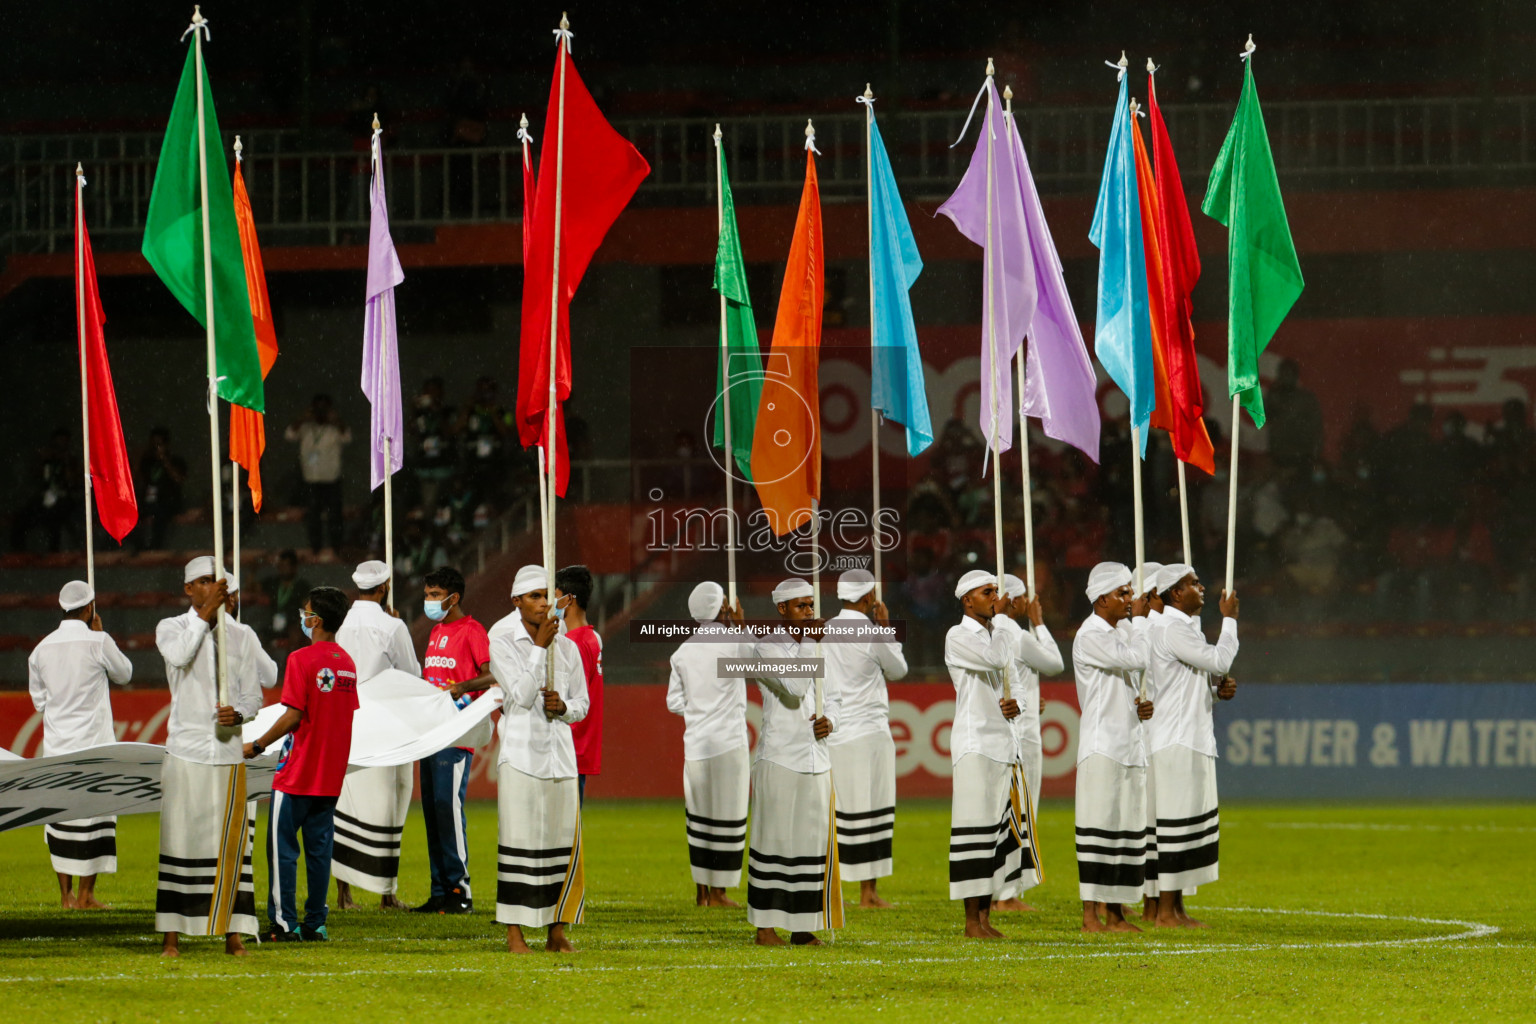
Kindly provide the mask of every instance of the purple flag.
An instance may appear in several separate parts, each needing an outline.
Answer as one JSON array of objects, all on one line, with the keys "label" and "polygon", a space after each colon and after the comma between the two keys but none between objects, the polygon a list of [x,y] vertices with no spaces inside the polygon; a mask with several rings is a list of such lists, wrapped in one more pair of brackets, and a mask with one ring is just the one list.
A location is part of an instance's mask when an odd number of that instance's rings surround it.
[{"label": "purple flag", "polygon": [[1005,116],[1018,182],[1034,273],[1035,308],[1032,320],[1027,326],[1028,343],[1024,392],[1021,407],[1023,414],[1039,417],[1046,435],[1074,446],[1098,463],[1101,420],[1096,398],[1096,378],[1064,280],[1062,265],[1045,218],[1014,117]]},{"label": "purple flag", "polygon": [[[371,404],[370,435],[370,488],[376,489],[391,475],[402,468],[404,436],[394,297],[394,288],[405,279],[390,233],[379,134],[375,131],[372,146],[371,214],[361,387]],[[389,442],[389,466],[385,465],[385,440]]]},{"label": "purple flag", "polygon": [[[1010,145],[995,84],[989,75],[983,88],[987,103],[981,132],[970,165],[955,192],[936,212],[949,217],[965,237],[983,247],[983,313],[980,384],[981,388],[980,428],[989,445],[1000,452],[1011,449],[1012,423],[1012,360],[1036,311],[1037,293],[1034,256],[1027,242],[1027,226],[1014,147]],[[992,173],[988,175],[990,141]]]}]

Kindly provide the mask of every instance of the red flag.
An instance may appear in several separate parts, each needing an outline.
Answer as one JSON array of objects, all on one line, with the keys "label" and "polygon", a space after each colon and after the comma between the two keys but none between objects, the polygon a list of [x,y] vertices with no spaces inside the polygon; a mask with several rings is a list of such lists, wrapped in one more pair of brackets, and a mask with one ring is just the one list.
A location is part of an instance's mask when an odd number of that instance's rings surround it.
[{"label": "red flag", "polygon": [[1154,373],[1155,405],[1150,417],[1150,427],[1174,433],[1174,417],[1170,401],[1165,351],[1167,335],[1166,308],[1160,297],[1163,269],[1157,226],[1160,216],[1157,193],[1151,166],[1133,105],[1130,115],[1132,142],[1148,284],[1150,326]]},{"label": "red flag", "polygon": [[[564,497],[570,473],[561,411],[572,387],[568,306],[597,248],[651,168],[637,150],[607,123],[577,72],[563,44],[557,55],[531,219],[525,219],[524,293],[521,325],[517,415],[520,441],[524,448],[547,444],[551,299],[555,302],[557,326],[555,494]],[[559,225],[560,257],[557,295],[552,296],[557,190],[560,194]]]},{"label": "red flag", "polygon": [[77,316],[83,344],[89,439],[89,470],[99,519],[106,532],[120,543],[135,526],[138,518],[137,502],[104,337],[105,315],[100,301],[92,249],[84,220],[81,190],[76,188],[77,243],[76,260],[77,284]]},{"label": "red flag", "polygon": [[774,534],[783,535],[812,520],[812,502],[820,499],[821,451],[818,372],[824,298],[824,249],[818,182],[813,154],[808,148],[806,175],[764,376],[752,446],[751,468],[754,485]]},{"label": "red flag", "polygon": [[[278,354],[275,330],[249,196],[244,182],[241,162],[237,160],[233,183],[234,208],[239,235],[262,376],[265,381]],[[261,512],[263,501],[260,461],[265,447],[264,417],[262,413],[231,403],[229,448],[231,459],[246,470],[254,511]]]},{"label": "red flag", "polygon": [[1148,109],[1152,154],[1158,199],[1156,232],[1163,265],[1160,284],[1150,289],[1153,304],[1163,304],[1166,328],[1165,355],[1169,395],[1174,415],[1173,443],[1177,457],[1214,475],[1214,449],[1204,422],[1203,392],[1194,345],[1191,293],[1200,275],[1201,267],[1184,191],[1170,139],[1155,96],[1155,85],[1149,74]]}]

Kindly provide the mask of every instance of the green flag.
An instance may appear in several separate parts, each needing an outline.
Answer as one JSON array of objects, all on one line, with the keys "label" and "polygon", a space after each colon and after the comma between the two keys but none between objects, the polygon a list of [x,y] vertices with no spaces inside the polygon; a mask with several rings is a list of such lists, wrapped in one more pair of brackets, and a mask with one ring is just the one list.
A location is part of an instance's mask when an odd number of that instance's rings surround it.
[{"label": "green flag", "polygon": [[1265,415],[1258,373],[1259,357],[1303,290],[1304,282],[1289,227],[1249,60],[1246,64],[1243,87],[1236,114],[1212,171],[1202,210],[1229,229],[1229,396],[1239,396],[1257,427],[1264,427]]},{"label": "green flag", "polygon": [[[724,343],[717,369],[717,397],[724,393],[725,374],[730,373],[729,408],[732,453],[742,478],[751,481],[751,455],[757,411],[763,384],[763,365],[748,288],[733,203],[722,149],[719,153],[722,213],[713,287],[725,298]],[[714,446],[723,448],[725,417],[718,412],[714,418]]]},{"label": "green flag", "polygon": [[[207,328],[201,192],[198,155],[196,57],[190,46],[157,167],[147,214],[142,252],[158,276],[198,323]],[[263,383],[230,180],[205,67],[203,77],[214,318],[218,396],[229,402],[264,413]]]}]

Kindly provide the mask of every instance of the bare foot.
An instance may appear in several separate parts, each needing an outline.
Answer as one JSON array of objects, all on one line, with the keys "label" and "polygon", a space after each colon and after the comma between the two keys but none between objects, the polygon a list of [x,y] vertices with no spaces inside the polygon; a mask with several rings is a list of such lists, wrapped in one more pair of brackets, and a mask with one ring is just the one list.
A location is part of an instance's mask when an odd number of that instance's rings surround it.
[{"label": "bare foot", "polygon": [[710,907],[723,908],[740,908],[740,904],[726,896],[723,889],[710,890],[706,905]]},{"label": "bare foot", "polygon": [[1104,932],[1110,930],[1095,916],[1091,917],[1085,917],[1080,930],[1086,933],[1091,933]]},{"label": "bare foot", "polygon": [[551,926],[545,948],[547,952],[564,953],[575,952],[575,948],[565,935],[563,926]]},{"label": "bare foot", "polygon": [[781,946],[786,944],[773,928],[758,928],[756,932],[755,944],[761,946]]},{"label": "bare foot", "polygon": [[76,900],[73,893],[61,893],[61,907],[65,910],[73,910],[78,908]]},{"label": "bare foot", "polygon": [[1155,923],[1158,915],[1159,907],[1159,901],[1157,897],[1144,897],[1144,903],[1142,917],[1143,922],[1150,923]]},{"label": "bare foot", "polygon": [[179,957],[179,937],[177,933],[169,932],[165,934],[164,943],[161,956],[165,958],[174,958]]},{"label": "bare foot", "polygon": [[1143,922],[1159,928],[1174,928],[1183,927],[1182,922],[1174,915],[1170,914],[1166,915],[1158,914],[1149,919],[1144,917]]},{"label": "bare foot", "polygon": [[877,893],[871,893],[862,895],[858,906],[862,908],[873,909],[888,909],[893,907],[892,903],[886,900]]},{"label": "bare foot", "polygon": [[993,901],[990,909],[994,912],[1000,911],[1007,912],[1032,912],[1037,909],[1017,898],[1008,898],[1010,899]]},{"label": "bare foot", "polygon": [[226,936],[226,945],[225,950],[226,954],[234,956],[244,956],[248,955],[247,950],[240,935],[232,933]]},{"label": "bare foot", "polygon": [[994,939],[1002,939],[1006,937],[1003,934],[992,926],[988,918],[982,918],[980,923],[985,933],[985,938]]},{"label": "bare foot", "polygon": [[337,910],[355,910],[360,909],[358,904],[353,900],[349,883],[337,880]]},{"label": "bare foot", "polygon": [[381,897],[380,906],[380,910],[405,910],[410,909],[394,894],[386,894]]},{"label": "bare foot", "polygon": [[792,933],[790,941],[792,945],[801,946],[822,946],[823,942],[812,933],[808,932],[797,932]]},{"label": "bare foot", "polygon": [[509,953],[532,953],[531,949],[526,943],[519,926],[509,925],[507,929],[507,949]]},{"label": "bare foot", "polygon": [[696,884],[696,907],[706,907],[710,906],[710,891],[708,886]]},{"label": "bare foot", "polygon": [[1186,915],[1182,915],[1179,919],[1179,923],[1182,927],[1191,928],[1208,929],[1209,925],[1201,921],[1191,918]]},{"label": "bare foot", "polygon": [[979,923],[981,922],[967,919],[964,932],[965,937],[977,939],[987,939],[994,938],[992,934]]},{"label": "bare foot", "polygon": [[1121,917],[1109,923],[1105,926],[1105,930],[1115,932],[1133,932],[1138,933],[1142,931],[1140,927]]},{"label": "bare foot", "polygon": [[86,894],[76,898],[74,905],[74,909],[96,910],[105,910],[110,909],[110,906],[102,903],[96,899],[93,894]]}]

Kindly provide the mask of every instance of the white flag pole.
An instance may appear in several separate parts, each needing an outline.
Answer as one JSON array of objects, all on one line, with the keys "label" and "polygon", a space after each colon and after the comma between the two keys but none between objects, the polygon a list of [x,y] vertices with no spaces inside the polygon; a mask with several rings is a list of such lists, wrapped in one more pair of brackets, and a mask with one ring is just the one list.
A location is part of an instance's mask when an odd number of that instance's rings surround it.
[{"label": "white flag pole", "polygon": [[[384,489],[384,559],[388,569],[387,603],[390,610],[394,610],[394,566],[392,478],[394,472],[392,458],[392,438],[386,433],[383,439]],[[380,122],[376,111],[372,121],[371,153],[372,175],[378,180],[381,192],[384,188]],[[378,383],[376,391],[386,411],[392,406],[387,391],[389,378],[386,354],[391,339],[386,336],[381,338],[381,358],[377,361]],[[392,318],[382,316],[380,326],[385,331],[391,326]]]},{"label": "white flag pole", "polygon": [[[722,375],[720,409],[723,416],[724,458],[724,478],[727,522],[727,609],[734,609],[737,603],[736,550],[733,475],[735,465],[730,397],[730,358],[728,328],[728,299],[722,290],[719,295],[720,321],[720,362]],[[717,237],[723,236],[724,228],[723,198],[725,186],[725,176],[721,128],[717,122],[713,135],[716,154],[717,186]]]},{"label": "white flag pole", "polygon": [[[986,277],[984,288],[988,300],[985,312],[985,325],[989,359],[984,372],[991,374],[990,440],[993,486],[994,536],[997,562],[996,584],[1000,597],[1005,591],[1005,561],[999,443],[1000,415],[997,381],[997,344],[994,306],[998,298],[994,278],[994,266],[996,246],[993,236],[995,176],[995,146],[990,117],[992,110],[991,90],[987,90],[988,107],[984,114],[982,130],[985,135],[987,153],[986,174],[986,244],[984,248],[984,273]],[[1003,699],[1011,699],[1011,683],[1009,674],[1004,674]],[[986,68],[986,77],[991,80],[995,74],[994,61],[989,57]]]},{"label": "white flag pole", "polygon": [[[873,372],[876,355],[876,311],[874,269],[874,222],[872,140],[874,119],[872,86],[868,83],[861,99],[866,112],[866,170],[869,270],[871,371]],[[880,473],[880,431],[881,413],[871,404],[870,414],[871,434],[872,495],[872,533],[874,589],[876,601],[883,601],[882,551],[880,541],[881,492]]]},{"label": "white flag pole", "polygon": [[[230,454],[231,482],[232,544],[231,564],[237,588],[242,566],[241,557],[241,531],[240,466],[234,457],[232,448]],[[237,167],[243,162],[243,144],[239,135],[236,135],[233,148]],[[243,603],[236,606],[236,621],[242,621]],[[232,424],[231,429],[231,437],[233,433],[233,407],[231,407]]]},{"label": "white flag pole", "polygon": [[[568,16],[563,12],[556,35],[559,70],[558,81],[556,159],[550,316],[547,407],[546,411],[547,443],[546,449],[548,498],[545,528],[545,563],[550,614],[554,613],[555,589],[555,523],[557,478],[555,424],[557,412],[558,302],[560,274],[563,192],[563,164],[566,67],[570,57],[570,35]],[[555,658],[546,656],[545,689],[554,689]]]},{"label": "white flag pole", "polygon": [[94,591],[94,522],[92,510],[92,484],[91,471],[88,379],[85,324],[84,267],[83,188],[85,184],[82,166],[77,162],[76,177],[76,256],[77,315],[79,350],[82,434],[83,481],[87,583]]},{"label": "white flag pole", "polygon": [[[209,415],[215,580],[225,580],[222,493],[220,482],[220,434],[217,416],[217,368],[208,176],[208,159],[205,125],[204,69],[201,46],[208,25],[196,5],[192,21],[196,78],[197,140],[200,187],[204,274],[206,352],[208,384],[208,414]],[[216,621],[217,656],[217,700],[220,705],[229,705],[227,637],[225,606],[219,605]]]},{"label": "white flag pole", "polygon": [[1235,574],[1235,546],[1237,526],[1238,474],[1239,461],[1240,397],[1235,394],[1232,398],[1232,414],[1230,436],[1230,467],[1227,536],[1227,555],[1225,581],[1225,590],[1230,591],[1234,590]]},{"label": "white flag pole", "polygon": [[[1026,597],[1032,598],[1035,594],[1035,567],[1032,504],[1032,485],[1028,443],[1028,425],[1025,410],[1025,351],[1022,347],[1016,356],[1017,396],[1020,432],[1019,437],[1019,451],[1021,456],[1023,512],[1025,552],[1025,573]],[[1005,108],[1005,120],[1011,123],[1013,118],[1011,107],[1013,95],[1011,86],[1005,86],[1004,92]]]}]

